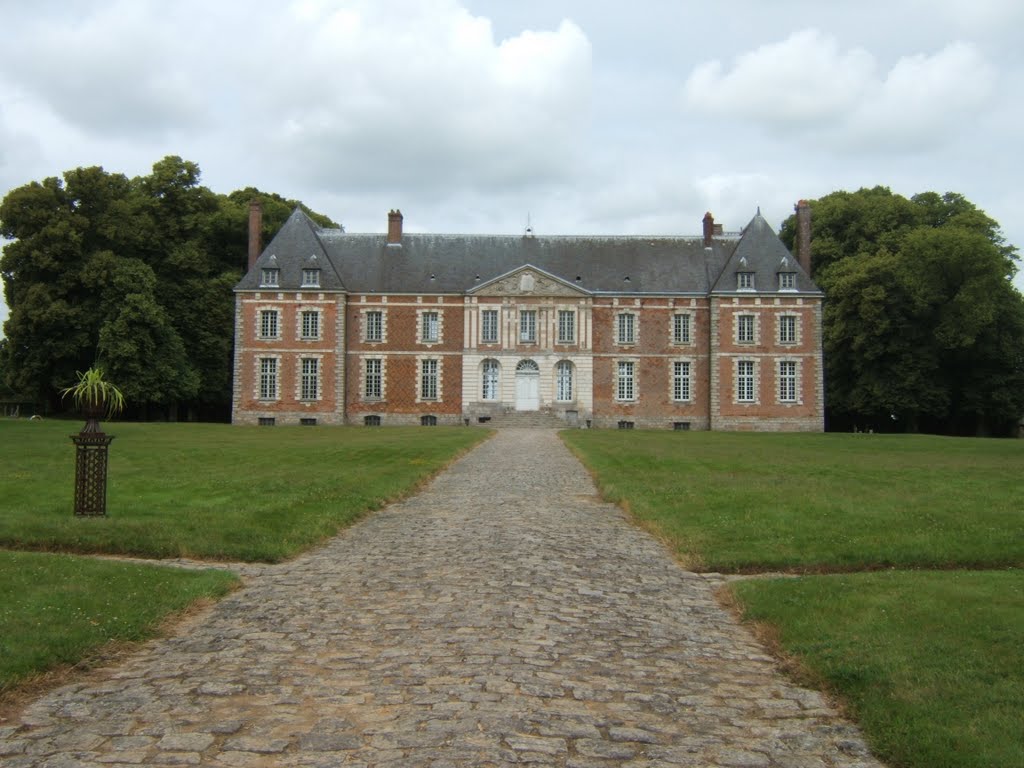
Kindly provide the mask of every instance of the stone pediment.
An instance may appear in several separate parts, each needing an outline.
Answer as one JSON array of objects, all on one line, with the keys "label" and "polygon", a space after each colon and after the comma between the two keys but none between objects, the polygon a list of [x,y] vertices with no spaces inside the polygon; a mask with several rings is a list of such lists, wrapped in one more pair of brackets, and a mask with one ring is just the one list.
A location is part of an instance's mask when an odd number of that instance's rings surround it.
[{"label": "stone pediment", "polygon": [[589,293],[562,279],[531,265],[525,266],[504,275],[497,277],[474,288],[468,293],[479,296],[497,296],[584,297]]}]

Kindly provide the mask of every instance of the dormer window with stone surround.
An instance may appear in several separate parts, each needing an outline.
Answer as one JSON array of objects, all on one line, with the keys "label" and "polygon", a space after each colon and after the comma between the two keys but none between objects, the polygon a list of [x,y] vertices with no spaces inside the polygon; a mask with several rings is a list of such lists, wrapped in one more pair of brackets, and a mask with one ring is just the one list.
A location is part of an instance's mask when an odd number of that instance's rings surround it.
[{"label": "dormer window with stone surround", "polygon": [[320,274],[321,270],[317,268],[304,268],[302,271],[302,280],[301,287],[320,287]]},{"label": "dormer window with stone surround", "polygon": [[796,272],[778,272],[779,284],[779,290],[784,291],[796,291]]},{"label": "dormer window with stone surround", "polygon": [[279,287],[279,276],[280,270],[276,268],[263,268],[261,271],[260,287]]},{"label": "dormer window with stone surround", "polygon": [[754,272],[737,272],[737,290],[744,291],[754,291]]}]

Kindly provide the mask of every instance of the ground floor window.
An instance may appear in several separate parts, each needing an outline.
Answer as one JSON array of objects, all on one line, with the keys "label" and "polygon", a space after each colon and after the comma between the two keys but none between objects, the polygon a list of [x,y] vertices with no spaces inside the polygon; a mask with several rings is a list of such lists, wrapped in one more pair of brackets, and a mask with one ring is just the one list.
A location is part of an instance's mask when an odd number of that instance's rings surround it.
[{"label": "ground floor window", "polygon": [[754,362],[749,360],[741,360],[736,362],[736,398],[738,402],[755,402],[754,394],[755,390],[754,383]]},{"label": "ground floor window", "polygon": [[635,362],[631,361],[618,361],[617,366],[616,399],[622,401],[631,401],[635,399],[636,390],[635,373]]},{"label": "ground floor window", "polygon": [[566,402],[573,400],[573,366],[571,362],[562,360],[556,366],[556,400]]},{"label": "ground floor window", "polygon": [[689,361],[674,361],[672,371],[673,400],[678,401],[691,401],[691,365]]},{"label": "ground floor window", "polygon": [[497,360],[491,359],[485,359],[482,364],[482,387],[481,396],[484,401],[492,401],[498,399],[498,386],[499,364]]},{"label": "ground floor window", "polygon": [[778,365],[778,394],[780,402],[796,402],[797,398],[796,393],[797,365],[795,361],[780,361]]},{"label": "ground floor window", "polygon": [[424,400],[434,400],[438,399],[438,360],[434,359],[424,359],[421,363],[420,397]]},{"label": "ground floor window", "polygon": [[364,360],[364,399],[381,399],[383,390],[383,361],[378,358],[369,358]]},{"label": "ground floor window", "polygon": [[320,378],[319,363],[319,359],[313,358],[302,358],[301,364],[300,400],[314,400],[318,398],[319,394],[319,382]]},{"label": "ground floor window", "polygon": [[260,364],[259,387],[259,398],[265,400],[273,400],[278,398],[278,360],[275,358],[260,358]]}]

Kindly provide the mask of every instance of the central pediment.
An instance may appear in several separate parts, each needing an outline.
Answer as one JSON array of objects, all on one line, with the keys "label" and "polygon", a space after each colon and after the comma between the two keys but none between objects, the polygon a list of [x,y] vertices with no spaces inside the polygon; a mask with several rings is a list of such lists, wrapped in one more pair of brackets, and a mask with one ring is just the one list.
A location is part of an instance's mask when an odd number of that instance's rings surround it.
[{"label": "central pediment", "polygon": [[559,277],[528,264],[480,284],[469,291],[470,295],[485,296],[585,297],[590,293]]}]

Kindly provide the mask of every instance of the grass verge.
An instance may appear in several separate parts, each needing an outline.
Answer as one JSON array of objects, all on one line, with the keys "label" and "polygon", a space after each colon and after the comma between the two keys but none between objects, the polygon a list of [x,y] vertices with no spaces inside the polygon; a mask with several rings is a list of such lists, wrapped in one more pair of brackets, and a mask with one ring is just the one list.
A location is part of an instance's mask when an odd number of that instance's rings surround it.
[{"label": "grass verge", "polygon": [[102,655],[102,649],[113,643],[144,640],[153,636],[168,614],[181,611],[202,598],[221,597],[237,583],[237,577],[226,571],[204,570],[196,571],[54,554],[0,551],[0,703],[16,688],[44,672],[65,665],[80,665]]},{"label": "grass verge", "polygon": [[1021,768],[1024,759],[1024,571],[979,572],[945,571],[941,572],[883,572],[735,582],[731,587],[742,603],[744,619],[771,624],[784,651],[798,657],[813,679],[838,694],[863,728],[874,751],[891,765],[909,768]]},{"label": "grass verge", "polygon": [[636,518],[659,533],[672,545],[683,563],[694,569],[729,572],[780,570],[795,572],[844,571],[886,568],[1018,567],[1024,565],[1024,489],[1019,474],[1024,462],[1024,441],[851,434],[764,434],[586,431],[562,432],[563,438],[593,472],[605,498],[627,505]]},{"label": "grass verge", "polygon": [[263,428],[205,424],[108,424],[105,431],[116,436],[110,448],[107,518],[75,519],[72,513],[74,449],[67,436],[81,427],[78,422],[0,421],[0,494],[5,512],[0,517],[0,546],[16,549],[127,554],[158,558],[185,557],[273,562],[288,558],[330,536],[366,512],[407,494],[489,433],[482,430],[459,428]]}]

